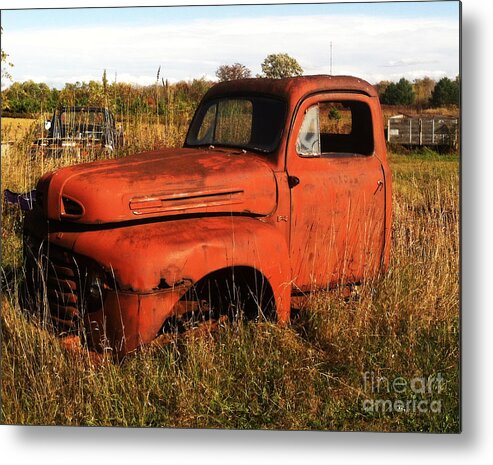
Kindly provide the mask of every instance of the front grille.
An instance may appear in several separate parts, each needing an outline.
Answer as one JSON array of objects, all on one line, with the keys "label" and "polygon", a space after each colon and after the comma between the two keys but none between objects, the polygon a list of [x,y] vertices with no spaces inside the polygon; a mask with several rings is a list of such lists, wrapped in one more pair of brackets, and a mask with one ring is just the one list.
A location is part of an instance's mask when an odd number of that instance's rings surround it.
[{"label": "front grille", "polygon": [[73,255],[69,252],[59,248],[54,247],[50,247],[47,254],[46,261],[46,280],[47,298],[52,318],[58,323],[71,328],[74,327],[81,314],[80,297],[79,287],[81,271]]},{"label": "front grille", "polygon": [[38,190],[36,192],[36,202],[39,206],[42,210],[43,209],[44,199],[44,193]]},{"label": "front grille", "polygon": [[41,243],[30,237],[25,237],[25,246],[26,266],[31,306],[37,309],[45,308],[47,302],[51,318],[57,329],[63,332],[77,330],[82,317],[84,313],[95,311],[102,307],[103,294],[92,299],[88,291],[92,277],[98,276],[98,267],[85,257],[76,256],[69,250],[54,246],[45,242]]}]

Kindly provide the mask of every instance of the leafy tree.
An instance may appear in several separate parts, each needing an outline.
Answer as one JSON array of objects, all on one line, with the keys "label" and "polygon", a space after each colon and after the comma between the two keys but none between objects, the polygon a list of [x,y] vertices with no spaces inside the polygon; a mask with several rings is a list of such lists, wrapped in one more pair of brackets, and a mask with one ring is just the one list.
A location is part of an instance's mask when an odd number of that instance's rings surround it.
[{"label": "leafy tree", "polygon": [[18,113],[36,113],[42,110],[52,110],[56,104],[53,100],[54,94],[45,83],[36,83],[31,80],[23,83],[14,82],[9,88],[4,91],[5,97],[8,102],[8,110]]},{"label": "leafy tree", "polygon": [[87,106],[105,106],[105,96],[104,83],[96,82],[98,81],[90,80],[87,86],[88,88],[88,101]]},{"label": "leafy tree", "polygon": [[53,88],[50,90],[49,101],[48,99],[47,109],[51,111],[52,111],[58,107],[59,103],[59,96],[60,92],[57,88]]},{"label": "leafy tree", "polygon": [[99,106],[104,105],[104,87],[102,83],[92,80],[88,83],[84,82],[77,82],[74,84],[70,83],[66,83],[64,87],[60,92],[59,97],[60,103],[64,106]]},{"label": "leafy tree", "polygon": [[23,104],[22,102],[26,99],[26,95],[20,83],[14,82],[11,86],[2,92],[2,109],[6,109],[15,112],[21,112],[24,110],[20,108]]},{"label": "leafy tree", "polygon": [[[12,80],[10,73],[6,70],[10,67],[14,67],[12,63],[8,62],[8,56],[9,56],[2,48],[1,51],[1,77],[3,81],[5,79]],[[3,34],[3,27],[0,27],[0,34]]]},{"label": "leafy tree", "polygon": [[331,108],[328,115],[329,117],[329,119],[338,121],[341,120],[342,117],[339,111],[335,108]]},{"label": "leafy tree", "polygon": [[457,75],[455,81],[454,81],[456,88],[456,93],[455,100],[457,105],[460,105],[461,95],[461,79],[460,75]]},{"label": "leafy tree", "polygon": [[129,108],[131,96],[134,88],[131,84],[119,82],[113,82],[110,86],[108,94],[112,96],[113,100],[114,108],[115,112],[123,114]]},{"label": "leafy tree", "polygon": [[196,79],[187,82],[183,81],[173,84],[163,82],[166,98],[160,98],[156,103],[156,85],[140,86],[127,83],[108,82],[103,72],[103,78],[97,81],[66,83],[60,91],[55,88],[50,89],[46,84],[29,81],[22,83],[15,82],[2,92],[2,103],[9,101],[8,107],[3,108],[16,113],[33,114],[43,111],[52,111],[58,106],[110,106],[115,113],[123,116],[127,114],[145,114],[150,113],[168,116],[181,121],[185,124],[193,113],[199,102],[213,83],[203,79]]},{"label": "leafy tree", "polygon": [[75,106],[77,101],[78,93],[79,89],[81,86],[81,82],[76,82],[75,84],[71,83],[66,83],[62,90],[60,92],[59,97],[61,105],[66,106]]},{"label": "leafy tree", "polygon": [[431,106],[436,107],[451,105],[459,105],[460,95],[460,78],[458,75],[455,81],[450,80],[449,78],[445,77],[439,80],[433,90],[430,101]]},{"label": "leafy tree", "polygon": [[221,65],[216,71],[216,75],[221,82],[226,81],[248,78],[251,77],[251,71],[245,66],[239,63],[235,63],[232,65]]},{"label": "leafy tree", "polygon": [[391,83],[391,81],[383,80],[374,85],[375,88],[379,96],[381,97],[385,91]]},{"label": "leafy tree", "polygon": [[267,56],[261,65],[263,76],[269,78],[276,78],[276,79],[303,75],[303,70],[297,61],[292,57],[284,53],[280,53],[278,54],[271,54]]},{"label": "leafy tree", "polygon": [[397,83],[390,83],[386,89],[381,96],[381,100],[383,104],[392,105],[410,105],[414,103],[415,98],[415,94],[412,85],[409,81],[402,77]]},{"label": "leafy tree", "polygon": [[2,49],[1,52],[1,75],[2,79],[6,79],[11,80],[12,78],[9,72],[7,71],[8,67],[12,67],[14,65],[13,64],[7,61],[9,55]]},{"label": "leafy tree", "polygon": [[413,84],[413,88],[416,96],[415,101],[416,104],[422,106],[426,105],[429,101],[436,83],[434,80],[426,76],[421,79],[415,79]]},{"label": "leafy tree", "polygon": [[[6,94],[3,89],[5,80],[12,80],[12,76],[10,74],[7,70],[8,68],[13,67],[13,64],[8,61],[8,54],[1,48],[1,60],[0,64],[1,70],[1,79],[2,83],[1,98],[1,106],[2,110],[6,109],[10,109],[10,103]],[[0,34],[3,34],[3,28],[0,27]]]}]

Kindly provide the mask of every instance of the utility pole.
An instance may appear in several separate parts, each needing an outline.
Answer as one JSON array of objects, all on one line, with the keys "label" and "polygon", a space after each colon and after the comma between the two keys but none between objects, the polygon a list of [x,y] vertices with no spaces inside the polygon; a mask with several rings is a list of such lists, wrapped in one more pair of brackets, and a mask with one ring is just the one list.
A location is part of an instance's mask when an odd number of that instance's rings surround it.
[{"label": "utility pole", "polygon": [[332,69],[332,41],[330,41],[330,75],[332,75],[333,74]]}]

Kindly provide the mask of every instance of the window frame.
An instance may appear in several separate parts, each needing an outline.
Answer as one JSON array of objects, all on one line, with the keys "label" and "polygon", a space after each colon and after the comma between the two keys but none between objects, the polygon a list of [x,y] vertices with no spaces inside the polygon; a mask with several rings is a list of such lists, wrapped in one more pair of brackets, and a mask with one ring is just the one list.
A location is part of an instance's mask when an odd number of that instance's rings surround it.
[{"label": "window frame", "polygon": [[[340,92],[334,92],[332,95],[327,93],[320,95],[307,97],[298,110],[298,117],[303,112],[300,125],[294,140],[294,152],[301,158],[329,158],[362,157],[369,157],[374,156],[376,148],[375,127],[373,119],[373,113],[372,106],[366,95],[360,94],[347,94],[347,98]],[[368,113],[371,126],[369,132],[371,139],[371,149],[369,153],[332,151],[334,152],[322,152],[322,146],[320,112],[320,105],[326,103],[326,104],[335,103],[340,103],[344,104],[353,103],[365,105]],[[319,133],[318,138],[318,142],[320,149],[320,153],[316,154],[303,154],[298,151],[298,143],[305,119],[310,109],[315,106],[318,106],[318,127]],[[352,125],[350,134],[354,131]]]},{"label": "window frame", "polygon": [[205,114],[211,106],[222,100],[234,99],[237,100],[246,100],[254,103],[254,99],[274,101],[281,105],[279,130],[273,139],[272,144],[268,147],[256,147],[248,145],[239,145],[215,143],[211,144],[215,147],[232,148],[236,150],[244,150],[254,152],[265,155],[273,154],[279,149],[285,133],[285,127],[289,112],[288,104],[286,100],[276,95],[262,93],[250,92],[247,93],[242,92],[238,93],[228,93],[217,95],[201,102],[196,111],[189,126],[185,139],[184,147],[191,148],[199,148],[208,146],[210,144],[202,143],[191,143],[190,138],[197,125],[202,123]]}]

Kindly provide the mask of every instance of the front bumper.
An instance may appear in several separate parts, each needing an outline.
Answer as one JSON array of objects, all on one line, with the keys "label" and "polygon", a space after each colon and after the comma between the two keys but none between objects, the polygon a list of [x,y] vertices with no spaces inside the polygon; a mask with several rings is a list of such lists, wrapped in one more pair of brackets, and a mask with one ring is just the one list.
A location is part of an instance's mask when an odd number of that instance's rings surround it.
[{"label": "front bumper", "polygon": [[139,293],[111,291],[107,293],[102,308],[96,312],[86,313],[83,318],[83,325],[84,337],[90,349],[100,352],[110,350],[119,358],[143,345],[151,342],[158,334],[165,321],[176,313],[175,306],[180,299],[190,287],[186,285],[183,285],[150,293]]},{"label": "front bumper", "polygon": [[86,257],[73,254],[70,250],[36,238],[31,235],[25,235],[25,246],[27,289],[26,307],[38,313],[43,309],[49,309],[49,316],[58,334],[63,335],[80,333],[82,341],[86,343],[89,349],[99,352],[111,352],[119,358],[156,338],[165,321],[183,311],[183,303],[179,301],[191,287],[191,281],[183,281],[175,286],[144,292],[118,289],[118,284],[113,280],[112,287],[106,286],[98,299],[94,300],[88,294],[90,277],[94,270],[103,278],[102,267]]}]

